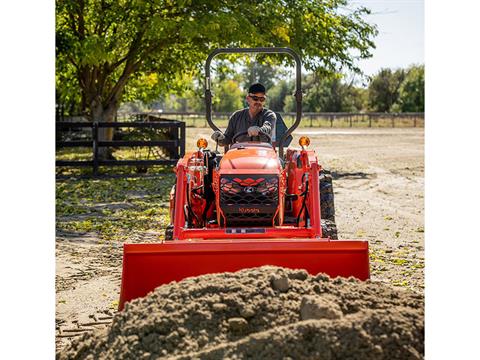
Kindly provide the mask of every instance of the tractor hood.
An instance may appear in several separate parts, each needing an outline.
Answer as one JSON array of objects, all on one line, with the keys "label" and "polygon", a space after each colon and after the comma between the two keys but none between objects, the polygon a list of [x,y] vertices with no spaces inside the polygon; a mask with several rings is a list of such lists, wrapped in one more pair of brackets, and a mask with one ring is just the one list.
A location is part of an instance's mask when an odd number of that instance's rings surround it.
[{"label": "tractor hood", "polygon": [[220,171],[223,173],[238,173],[238,170],[242,170],[242,173],[280,173],[282,169],[278,156],[274,149],[268,144],[237,143],[233,145],[229,151],[224,155],[220,163]]}]

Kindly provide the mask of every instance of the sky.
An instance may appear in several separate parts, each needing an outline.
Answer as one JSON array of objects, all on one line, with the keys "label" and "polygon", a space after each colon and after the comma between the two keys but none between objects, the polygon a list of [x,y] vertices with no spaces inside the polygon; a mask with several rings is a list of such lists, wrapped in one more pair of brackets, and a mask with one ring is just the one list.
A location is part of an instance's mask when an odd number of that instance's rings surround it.
[{"label": "sky", "polygon": [[[424,39],[425,35],[424,24],[424,0],[350,0],[347,9],[352,9],[361,6],[363,6],[371,10],[371,14],[364,16],[364,20],[371,24],[377,25],[378,35],[373,39],[376,46],[376,49],[371,49],[372,57],[368,59],[358,61],[359,66],[366,76],[370,76],[378,73],[381,68],[406,68],[410,65],[415,64],[424,64]],[[288,68],[285,78],[294,78],[294,68]],[[366,86],[368,82],[362,81],[360,77],[357,78],[359,86]]]},{"label": "sky", "polygon": [[356,0],[349,3],[352,5],[358,5],[367,7],[372,11],[371,15],[365,16],[365,20],[370,23],[376,24],[379,32],[374,41],[377,48],[372,50],[373,57],[366,60],[359,61],[359,66],[366,75],[372,75],[378,72],[382,68],[405,68],[412,64],[424,64],[424,0]]}]

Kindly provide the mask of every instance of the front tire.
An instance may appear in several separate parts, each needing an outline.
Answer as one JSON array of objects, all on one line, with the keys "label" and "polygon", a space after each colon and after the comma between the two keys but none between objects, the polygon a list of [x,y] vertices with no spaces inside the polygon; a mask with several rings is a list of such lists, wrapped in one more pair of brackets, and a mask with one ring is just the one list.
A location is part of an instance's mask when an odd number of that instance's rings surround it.
[{"label": "front tire", "polygon": [[173,240],[173,225],[171,224],[169,224],[165,230],[165,240],[169,241],[172,240]]},{"label": "front tire", "polygon": [[322,219],[321,218],[322,238],[329,238],[333,240],[338,240],[337,228],[335,222],[330,220]]}]

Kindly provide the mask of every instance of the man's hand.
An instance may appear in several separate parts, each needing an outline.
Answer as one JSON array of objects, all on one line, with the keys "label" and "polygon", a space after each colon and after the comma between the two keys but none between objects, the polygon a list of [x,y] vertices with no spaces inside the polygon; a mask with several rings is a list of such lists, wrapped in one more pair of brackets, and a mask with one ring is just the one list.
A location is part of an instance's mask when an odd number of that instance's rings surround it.
[{"label": "man's hand", "polygon": [[248,135],[251,136],[258,136],[261,130],[260,127],[256,126],[253,126],[249,127],[247,131],[248,131]]},{"label": "man's hand", "polygon": [[224,142],[225,138],[224,134],[220,131],[216,130],[211,136],[212,140],[213,140],[221,145],[223,145],[223,140]]}]

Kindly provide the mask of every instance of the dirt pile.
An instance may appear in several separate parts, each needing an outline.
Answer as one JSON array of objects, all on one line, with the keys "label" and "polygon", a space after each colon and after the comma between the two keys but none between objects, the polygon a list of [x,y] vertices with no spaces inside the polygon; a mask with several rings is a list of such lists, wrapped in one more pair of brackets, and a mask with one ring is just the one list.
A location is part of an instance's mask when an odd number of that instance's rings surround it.
[{"label": "dirt pile", "polygon": [[361,282],[354,279],[331,279],[323,275],[311,276],[302,270],[293,270],[276,267],[262,267],[232,273],[212,274],[189,279],[160,287],[146,297],[127,304],[124,311],[116,315],[110,328],[106,330],[84,335],[57,355],[57,359],[156,359],[160,357],[179,359],[225,359],[263,358],[296,359],[303,358],[334,359],[422,359],[424,349],[424,304],[422,295],[391,288],[379,283]]}]

